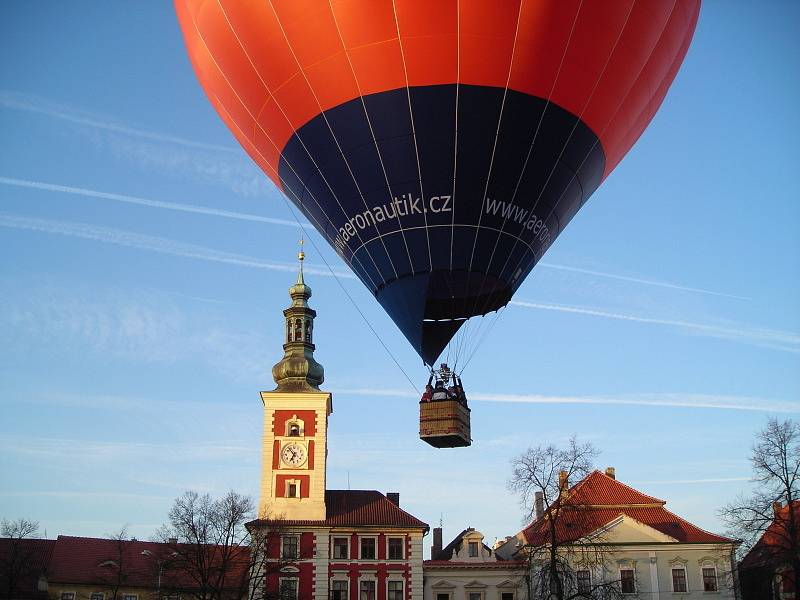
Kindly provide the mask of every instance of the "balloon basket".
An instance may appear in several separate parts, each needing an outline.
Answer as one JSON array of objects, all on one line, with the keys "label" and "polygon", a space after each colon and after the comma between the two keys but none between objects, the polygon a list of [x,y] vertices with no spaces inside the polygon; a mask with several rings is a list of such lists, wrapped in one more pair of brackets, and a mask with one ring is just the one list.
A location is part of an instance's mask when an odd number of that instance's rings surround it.
[{"label": "balloon basket", "polygon": [[470,409],[461,401],[454,399],[446,400],[420,401],[420,420],[419,436],[421,440],[437,448],[443,448],[466,447],[471,445],[470,420]]}]

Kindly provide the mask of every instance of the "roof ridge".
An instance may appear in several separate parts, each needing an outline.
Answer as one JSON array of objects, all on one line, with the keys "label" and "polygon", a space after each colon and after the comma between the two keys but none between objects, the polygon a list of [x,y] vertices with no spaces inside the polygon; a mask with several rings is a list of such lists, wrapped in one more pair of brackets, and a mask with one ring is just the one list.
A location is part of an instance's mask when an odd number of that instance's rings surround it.
[{"label": "roof ridge", "polygon": [[625,488],[643,496],[645,496],[654,500],[662,505],[666,505],[666,501],[651,495],[643,492],[621,481],[616,479],[616,477],[611,477],[605,473],[597,469],[595,469],[590,475],[597,473],[605,478],[610,481]]}]

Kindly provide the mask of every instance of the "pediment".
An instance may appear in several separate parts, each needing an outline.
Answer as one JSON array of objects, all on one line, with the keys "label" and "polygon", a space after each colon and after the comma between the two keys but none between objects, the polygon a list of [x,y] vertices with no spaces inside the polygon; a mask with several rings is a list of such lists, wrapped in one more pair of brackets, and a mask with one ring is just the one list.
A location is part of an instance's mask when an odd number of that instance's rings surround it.
[{"label": "pediment", "polygon": [[495,586],[498,588],[516,588],[519,586],[518,585],[510,580],[506,579]]},{"label": "pediment", "polygon": [[480,589],[484,589],[488,587],[487,585],[477,580],[473,580],[469,582],[464,584],[464,588]]},{"label": "pediment", "polygon": [[622,543],[641,542],[646,543],[651,542],[678,542],[679,540],[660,531],[625,514],[620,514],[620,516],[605,525],[586,537],[602,536],[603,541]]},{"label": "pediment", "polygon": [[458,586],[446,580],[440,580],[435,583],[431,585],[431,588],[436,589],[454,589]]}]

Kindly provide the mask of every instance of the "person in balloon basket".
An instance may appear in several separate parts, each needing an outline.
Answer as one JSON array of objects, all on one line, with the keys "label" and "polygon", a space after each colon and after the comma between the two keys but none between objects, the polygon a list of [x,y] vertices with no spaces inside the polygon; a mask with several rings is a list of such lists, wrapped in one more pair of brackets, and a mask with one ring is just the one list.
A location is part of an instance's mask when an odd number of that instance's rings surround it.
[{"label": "person in balloon basket", "polygon": [[425,386],[425,390],[423,393],[421,398],[421,402],[429,402],[432,400],[434,389],[430,382]]}]

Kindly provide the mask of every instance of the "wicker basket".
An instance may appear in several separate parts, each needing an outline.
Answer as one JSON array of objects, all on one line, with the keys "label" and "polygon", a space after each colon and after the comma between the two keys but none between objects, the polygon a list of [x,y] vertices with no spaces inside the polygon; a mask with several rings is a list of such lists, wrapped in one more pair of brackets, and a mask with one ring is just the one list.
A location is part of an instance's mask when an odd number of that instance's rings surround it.
[{"label": "wicker basket", "polygon": [[457,400],[436,400],[438,401],[420,402],[420,439],[437,448],[452,447],[462,447],[471,445],[470,420],[470,409]]}]

